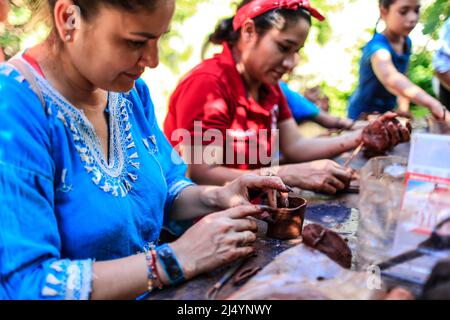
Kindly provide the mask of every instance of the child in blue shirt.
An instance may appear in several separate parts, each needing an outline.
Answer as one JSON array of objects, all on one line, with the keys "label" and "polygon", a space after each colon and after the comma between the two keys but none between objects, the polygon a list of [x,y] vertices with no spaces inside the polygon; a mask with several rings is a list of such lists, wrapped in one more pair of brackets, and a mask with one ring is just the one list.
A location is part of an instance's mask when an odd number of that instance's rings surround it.
[{"label": "child in blue shirt", "polygon": [[408,36],[418,23],[420,6],[420,0],[380,0],[380,17],[385,23],[387,28],[381,33],[376,33],[371,41],[364,47],[360,65],[360,77],[358,87],[350,99],[348,111],[350,119],[358,119],[361,113],[386,112],[392,110],[397,106],[399,114],[405,114],[409,112],[409,101],[428,108],[436,119],[449,121],[445,115],[445,108],[438,100],[429,95],[422,89],[411,82],[406,75],[411,54],[412,43]]}]

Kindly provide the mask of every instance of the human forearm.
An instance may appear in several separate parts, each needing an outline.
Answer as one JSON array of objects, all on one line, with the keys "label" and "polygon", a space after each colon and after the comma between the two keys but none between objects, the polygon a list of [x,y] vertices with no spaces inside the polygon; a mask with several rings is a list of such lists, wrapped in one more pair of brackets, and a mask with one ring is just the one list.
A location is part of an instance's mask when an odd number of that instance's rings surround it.
[{"label": "human forearm", "polygon": [[[146,292],[148,288],[146,254],[139,254],[137,255],[112,261],[100,262],[94,263],[93,270],[93,283],[91,297],[92,300],[107,300],[130,299],[135,299]],[[169,282],[163,270],[159,260],[157,260],[157,267],[158,273],[163,284],[168,284]]]},{"label": "human forearm", "polygon": [[[253,244],[256,239],[257,224],[254,220],[246,219],[248,217],[262,214],[262,210],[259,206],[250,205],[246,206],[238,206],[228,210],[213,213],[200,221],[190,228],[177,240],[164,249],[157,248],[156,272],[153,271],[153,253],[141,254],[118,260],[94,263],[93,287],[91,299],[134,299],[147,292],[149,283],[148,279],[149,261],[153,274],[158,276],[163,285],[178,283],[181,278],[188,280],[202,273],[213,270],[238,259],[245,257],[254,252]],[[255,184],[270,186],[266,179],[269,179],[273,185],[279,185],[281,181],[272,177],[250,178]],[[181,268],[181,272],[173,272],[175,265],[169,266],[176,259],[176,265]],[[161,263],[164,259],[169,275]],[[172,254],[172,259],[166,259],[161,257],[168,257]],[[165,250],[164,254],[158,250]],[[159,280],[154,284],[158,286]]]},{"label": "human forearm", "polygon": [[305,162],[323,159],[329,159],[337,156],[344,152],[345,152],[357,147],[361,142],[361,136],[362,130],[358,130],[335,137],[304,139],[300,138],[297,143],[289,148],[288,154],[284,153],[290,162]]},{"label": "human forearm", "polygon": [[410,103],[409,99],[408,99],[404,97],[400,96],[397,100],[399,115],[408,114],[410,110]]},{"label": "human forearm", "polygon": [[225,208],[220,208],[219,201],[219,196],[220,186],[192,186],[183,190],[173,205],[171,213],[171,219],[176,220],[185,220],[194,219]]},{"label": "human forearm", "polygon": [[186,188],[179,196],[174,203],[171,213],[171,218],[177,220],[182,220],[200,217],[216,211],[232,208],[243,205],[247,205],[251,202],[249,197],[250,191],[257,190],[263,191],[271,189],[283,192],[287,192],[286,187],[280,178],[263,176],[243,171],[246,173],[223,186],[198,186]]},{"label": "human forearm", "polygon": [[393,94],[404,99],[407,99],[418,105],[425,106],[438,118],[442,116],[442,106],[440,102],[436,99],[431,96],[427,93],[421,88],[414,84],[404,75],[400,73],[396,73],[398,74],[391,76],[385,84],[387,89]]},{"label": "human forearm", "polygon": [[243,170],[225,167],[220,165],[212,166],[205,164],[197,165],[193,164],[195,165],[190,165],[189,171],[190,177],[195,183],[202,185],[211,185],[222,186],[231,181],[235,180],[243,175],[249,173],[253,172],[249,170]]},{"label": "human forearm", "polygon": [[428,108],[436,119],[440,119],[444,117],[443,107],[439,101],[426,93],[424,90],[410,81],[407,76],[398,71],[392,61],[392,58],[390,54],[387,50],[379,50],[372,56],[371,61],[372,67],[378,79],[389,92],[398,97],[402,97],[408,99],[414,103]]},{"label": "human forearm", "polygon": [[278,175],[282,179],[284,183],[293,187],[297,187],[302,189],[331,194],[335,194],[338,190],[342,190],[348,185],[351,178],[351,173],[336,163],[330,160],[321,160],[311,162],[298,164],[286,165],[270,168],[272,172]]},{"label": "human forearm", "polygon": [[212,166],[205,164],[197,165],[191,164],[189,168],[189,174],[191,179],[196,183],[203,186],[194,186],[184,189],[173,205],[171,213],[171,218],[175,220],[181,220],[194,219],[208,214],[217,209],[217,191],[219,187],[238,178],[248,172],[241,170],[237,170],[219,166]]},{"label": "human forearm", "polygon": [[351,127],[352,123],[352,121],[348,119],[343,119],[338,117],[332,116],[329,114],[325,112],[320,112],[314,119],[315,121],[326,128],[331,129],[347,129]]}]

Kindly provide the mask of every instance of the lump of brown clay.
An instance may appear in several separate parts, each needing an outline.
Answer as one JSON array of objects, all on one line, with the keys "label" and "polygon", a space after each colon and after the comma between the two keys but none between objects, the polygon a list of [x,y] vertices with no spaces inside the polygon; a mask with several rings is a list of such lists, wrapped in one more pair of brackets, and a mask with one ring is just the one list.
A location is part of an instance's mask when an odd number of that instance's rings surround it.
[{"label": "lump of brown clay", "polygon": [[371,123],[363,131],[362,138],[366,149],[365,154],[380,155],[385,153],[400,143],[406,142],[410,140],[410,134],[412,129],[409,121],[406,121],[404,126],[398,119],[395,113],[388,112]]},{"label": "lump of brown clay", "polygon": [[349,269],[351,268],[352,254],[350,249],[346,241],[342,239],[340,235],[320,225],[316,224],[311,224],[306,226],[303,231],[303,240],[304,244],[321,252],[327,255],[331,259],[344,268]]},{"label": "lump of brown clay", "polygon": [[271,238],[282,240],[288,240],[298,238],[300,235],[301,237],[307,201],[299,196],[289,196],[289,208],[283,208],[280,202],[278,204],[278,209],[274,209],[271,213],[273,222],[268,224],[267,236]]}]

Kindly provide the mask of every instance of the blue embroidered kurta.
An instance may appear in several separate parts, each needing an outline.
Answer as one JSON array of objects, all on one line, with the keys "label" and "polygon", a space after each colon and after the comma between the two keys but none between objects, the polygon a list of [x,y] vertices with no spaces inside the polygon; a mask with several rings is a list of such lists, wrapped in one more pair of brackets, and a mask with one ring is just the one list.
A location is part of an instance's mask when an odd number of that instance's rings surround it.
[{"label": "blue embroidered kurta", "polygon": [[109,159],[105,159],[101,146],[92,126],[83,113],[68,102],[43,78],[34,72],[46,103],[45,109],[26,81],[11,65],[3,64],[0,69],[0,299],[88,299],[91,291],[93,261],[113,260],[142,252],[145,244],[158,239],[164,219],[168,217],[174,200],[184,188],[193,183],[185,177],[186,166],[172,149],[157,124],[149,91],[142,80],[137,81],[135,89],[128,93],[109,93],[107,112],[110,130]]}]

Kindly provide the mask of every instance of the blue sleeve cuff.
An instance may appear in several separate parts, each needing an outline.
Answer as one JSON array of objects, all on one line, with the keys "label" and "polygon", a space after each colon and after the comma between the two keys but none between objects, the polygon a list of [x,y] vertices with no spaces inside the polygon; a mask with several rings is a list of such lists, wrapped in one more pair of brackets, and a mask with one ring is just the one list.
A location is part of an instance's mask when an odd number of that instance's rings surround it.
[{"label": "blue sleeve cuff", "polygon": [[169,214],[172,208],[174,202],[185,188],[195,185],[191,180],[183,176],[180,176],[180,177],[172,181],[168,188],[167,200],[166,201],[165,208],[166,213],[165,215],[166,217],[165,222],[169,221],[168,220]]},{"label": "blue sleeve cuff", "polygon": [[93,270],[93,260],[82,260],[78,261],[60,260],[52,263],[49,268],[50,269],[45,280],[45,285],[42,289],[41,294],[44,298],[57,298],[67,300],[89,300],[92,288]]}]

